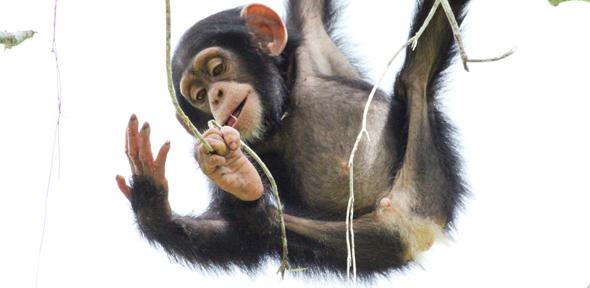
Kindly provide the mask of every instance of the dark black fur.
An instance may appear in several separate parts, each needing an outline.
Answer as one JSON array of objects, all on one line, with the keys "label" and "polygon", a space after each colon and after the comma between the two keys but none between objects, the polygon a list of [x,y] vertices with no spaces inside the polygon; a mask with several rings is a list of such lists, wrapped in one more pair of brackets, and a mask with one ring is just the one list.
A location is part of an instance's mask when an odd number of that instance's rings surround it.
[{"label": "dark black fur", "polygon": [[[443,35],[439,35],[438,52],[434,67],[434,71],[428,82],[427,98],[429,102],[432,130],[436,151],[433,151],[439,160],[444,174],[443,181],[439,185],[438,197],[436,201],[441,201],[444,215],[446,215],[448,228],[452,228],[456,212],[462,205],[462,200],[467,192],[466,185],[461,177],[462,173],[460,159],[454,139],[455,129],[441,110],[437,95],[444,85],[444,72],[451,65],[453,58],[457,53],[453,38],[452,32],[449,28]],[[432,6],[432,1],[419,1],[416,8],[416,13],[410,31],[410,38],[417,32],[429,13]],[[407,56],[403,67],[397,77],[394,88],[394,92],[397,98],[405,102],[407,97],[403,79],[403,73],[407,68],[409,60],[412,56],[416,57],[415,52],[408,48],[406,50]],[[466,13],[465,9],[470,0],[465,1],[450,1],[458,24],[462,23]],[[428,41],[421,38],[421,42]],[[440,6],[438,10],[443,10]],[[421,45],[429,45],[422,43]]]},{"label": "dark black fur", "polygon": [[[212,200],[206,212],[198,217],[165,214],[167,192],[153,184],[149,178],[134,177],[132,186],[133,194],[132,204],[141,231],[150,242],[158,244],[176,260],[204,268],[226,269],[235,265],[246,270],[255,270],[266,256],[280,256],[279,232],[269,184],[263,198],[252,202],[242,202],[212,184]],[[239,17],[240,7],[218,13],[198,22],[184,35],[173,59],[173,76],[176,92],[180,91],[178,84],[185,66],[195,54],[206,47],[219,46],[232,50],[242,56],[249,72],[255,78],[254,85],[263,100],[266,124],[270,127],[266,136],[270,137],[290,124],[281,124],[280,117],[292,107],[294,83],[289,69],[297,69],[293,56],[299,45],[299,36],[302,19],[289,16],[288,23],[290,41],[280,57],[269,57],[250,44],[248,31]],[[436,45],[438,53],[434,56],[434,70],[428,81],[428,95],[430,118],[432,145],[425,144],[422,151],[428,155],[417,165],[425,171],[436,170],[438,176],[435,180],[425,179],[419,183],[424,189],[438,188],[423,195],[424,204],[415,208],[420,215],[444,215],[447,225],[451,225],[465,188],[460,177],[460,166],[452,135],[453,129],[439,109],[435,97],[440,88],[443,73],[454,57],[452,37],[448,29],[445,34],[421,40],[420,45]],[[288,231],[289,255],[293,266],[310,268],[311,272],[331,271],[342,275],[346,267],[346,248],[343,241],[344,231],[339,224],[327,224],[321,227],[326,239],[316,239]],[[361,225],[356,232],[357,245],[356,256],[360,276],[369,276],[399,268],[406,263],[400,258],[405,248],[397,233],[385,233],[365,216],[369,211],[356,211]],[[310,219],[328,221],[342,221],[344,212],[317,211],[308,206],[301,196],[301,179],[295,180],[302,171],[288,164],[292,163],[292,152],[273,149],[264,140],[253,144],[277,180],[287,213]],[[402,163],[408,137],[408,90],[411,61],[423,56],[408,49],[406,62],[397,79],[392,101],[380,91],[377,101],[390,104],[386,127],[391,130],[391,150],[396,156],[390,167],[391,184]],[[357,91],[357,95],[367,95],[373,85],[358,79],[349,79],[325,75],[324,84],[337,86],[340,91]],[[211,117],[194,108],[177,92],[177,96],[183,109],[195,125],[203,130]],[[420,1],[412,26],[412,35],[419,28],[434,1]],[[325,9],[322,19],[328,31],[332,30],[337,14],[332,1],[324,1]],[[460,23],[468,0],[452,1]],[[290,1],[290,15],[298,15],[296,1]],[[334,96],[334,103],[344,100]],[[304,148],[294,146],[293,151]],[[365,98],[359,98],[358,102],[363,103]]]}]

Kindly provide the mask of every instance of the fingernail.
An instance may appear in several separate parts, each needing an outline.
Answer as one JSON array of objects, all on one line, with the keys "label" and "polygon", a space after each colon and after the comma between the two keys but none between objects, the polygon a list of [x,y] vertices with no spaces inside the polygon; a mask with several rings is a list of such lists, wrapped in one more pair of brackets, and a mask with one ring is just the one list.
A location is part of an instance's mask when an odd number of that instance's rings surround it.
[{"label": "fingernail", "polygon": [[147,122],[145,122],[142,127],[142,130],[149,129],[150,127],[149,123]]},{"label": "fingernail", "polygon": [[170,146],[171,144],[170,140],[167,140],[165,143],[166,146]]},{"label": "fingernail", "polygon": [[137,116],[134,114],[132,114],[130,118],[130,121],[137,121]]}]

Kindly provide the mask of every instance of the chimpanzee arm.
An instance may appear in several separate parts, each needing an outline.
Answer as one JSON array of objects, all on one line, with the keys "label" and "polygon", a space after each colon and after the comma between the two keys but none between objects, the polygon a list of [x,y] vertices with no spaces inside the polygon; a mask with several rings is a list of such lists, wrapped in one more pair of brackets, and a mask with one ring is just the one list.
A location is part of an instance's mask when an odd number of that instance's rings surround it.
[{"label": "chimpanzee arm", "polygon": [[360,77],[358,72],[331,39],[328,33],[331,28],[334,24],[336,11],[332,0],[289,0],[288,11],[289,28],[292,33],[297,33],[301,39],[301,45],[297,54],[298,62],[299,75],[319,75],[343,77],[350,79],[359,79]]},{"label": "chimpanzee arm", "polygon": [[133,178],[131,202],[141,233],[151,242],[160,246],[175,260],[192,264],[198,267],[207,268],[228,268],[234,265],[248,269],[253,269],[259,266],[262,257],[266,255],[269,250],[269,245],[277,245],[278,241],[274,241],[277,230],[271,226],[266,208],[265,197],[251,203],[238,200],[226,192],[216,191],[217,198],[203,214],[197,217],[177,215],[173,213],[169,213],[170,209],[165,198],[167,192],[155,185],[151,179],[142,176]]},{"label": "chimpanzee arm", "polygon": [[117,176],[117,183],[121,191],[130,201],[141,232],[150,242],[158,244],[177,261],[189,263],[199,267],[207,268],[212,266],[226,268],[234,264],[251,270],[258,266],[262,258],[269,249],[268,245],[279,243],[271,240],[276,237],[276,230],[268,219],[266,197],[262,197],[255,201],[240,201],[232,195],[215,187],[213,193],[213,200],[207,211],[198,217],[182,216],[173,213],[168,202],[168,185],[164,174],[165,160],[170,147],[169,142],[163,145],[154,161],[149,140],[150,129],[146,122],[139,132],[137,118],[133,115],[129,122],[126,137],[126,148],[133,174],[131,186],[127,186],[122,176]]}]

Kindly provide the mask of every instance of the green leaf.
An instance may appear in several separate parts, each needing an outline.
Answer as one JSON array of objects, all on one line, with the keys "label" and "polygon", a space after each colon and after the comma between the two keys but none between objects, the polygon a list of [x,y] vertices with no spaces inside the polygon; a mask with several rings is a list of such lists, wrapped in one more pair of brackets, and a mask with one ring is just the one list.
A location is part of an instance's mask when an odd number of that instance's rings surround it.
[{"label": "green leaf", "polygon": [[0,44],[3,44],[5,47],[5,49],[9,49],[20,44],[24,41],[32,37],[33,37],[36,32],[31,30],[26,30],[28,31],[19,31],[12,33],[4,31],[0,31]]},{"label": "green leaf", "polygon": [[[570,0],[548,0],[550,4],[554,5],[552,6],[557,6],[561,3],[563,2],[572,1]],[[582,1],[589,2],[590,4],[590,0],[579,0]]]}]

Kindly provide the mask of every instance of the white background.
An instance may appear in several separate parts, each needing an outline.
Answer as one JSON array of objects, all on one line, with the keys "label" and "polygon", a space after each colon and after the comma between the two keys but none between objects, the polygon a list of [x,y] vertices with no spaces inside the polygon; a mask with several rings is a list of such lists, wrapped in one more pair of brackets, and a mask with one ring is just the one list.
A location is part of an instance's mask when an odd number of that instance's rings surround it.
[{"label": "white background", "polygon": [[[158,146],[168,139],[173,141],[167,168],[172,206],[178,213],[201,213],[208,201],[205,183],[191,155],[192,140],[176,122],[167,92],[164,61],[164,1],[58,1],[57,41],[63,88],[59,152],[56,156],[47,205],[47,222],[43,248],[39,256],[54,129],[57,116],[56,77],[51,49],[53,1],[5,0],[0,2],[0,29],[9,31],[33,29],[39,33],[18,47],[0,52],[0,258],[0,287],[35,287],[36,267],[40,264],[38,287],[258,287],[339,287],[343,283],[321,276],[319,281],[288,276],[284,282],[274,273],[279,264],[272,262],[255,277],[239,272],[215,275],[170,263],[164,252],[151,247],[138,234],[128,202],[117,189],[114,178],[117,173],[129,176],[130,171],[123,150],[125,124],[132,112],[152,124],[153,144]],[[563,287],[584,288],[590,285],[590,151],[589,75],[590,59],[590,3],[572,2],[554,8],[545,1],[519,0],[473,1],[464,28],[468,53],[474,58],[497,56],[516,45],[517,53],[504,61],[488,64],[471,64],[471,72],[464,72],[458,64],[451,71],[443,104],[458,128],[467,179],[473,191],[458,219],[453,242],[435,245],[415,267],[403,272],[395,272],[373,284],[380,287]],[[342,17],[342,32],[348,39],[352,50],[368,65],[375,79],[392,53],[404,41],[414,1],[353,1]],[[214,12],[239,5],[245,1],[173,1],[173,42],[194,22]],[[281,1],[261,1],[281,10]],[[391,80],[382,87],[391,87]]]}]

